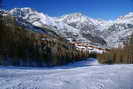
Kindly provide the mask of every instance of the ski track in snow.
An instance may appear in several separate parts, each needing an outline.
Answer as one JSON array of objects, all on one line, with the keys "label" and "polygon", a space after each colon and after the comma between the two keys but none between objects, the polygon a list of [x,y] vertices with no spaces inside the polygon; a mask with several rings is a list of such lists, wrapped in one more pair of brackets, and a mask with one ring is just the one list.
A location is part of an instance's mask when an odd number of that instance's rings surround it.
[{"label": "ski track in snow", "polygon": [[89,60],[78,62],[73,64],[69,64],[65,66],[60,67],[48,68],[34,68],[16,67],[0,67],[0,89],[133,89],[133,65],[131,64],[113,65],[101,65],[94,59],[87,59]]}]

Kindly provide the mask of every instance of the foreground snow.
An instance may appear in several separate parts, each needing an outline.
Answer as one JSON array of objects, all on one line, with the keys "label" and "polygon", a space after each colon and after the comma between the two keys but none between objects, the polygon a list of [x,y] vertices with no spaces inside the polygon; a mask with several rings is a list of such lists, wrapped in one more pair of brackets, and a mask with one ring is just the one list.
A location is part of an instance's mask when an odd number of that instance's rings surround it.
[{"label": "foreground snow", "polygon": [[26,68],[18,67],[20,68],[10,67],[0,67],[0,89],[133,89],[133,65],[101,65],[94,59],[89,60],[89,59],[86,61],[79,62],[72,64],[66,65],[66,66],[50,68]]}]

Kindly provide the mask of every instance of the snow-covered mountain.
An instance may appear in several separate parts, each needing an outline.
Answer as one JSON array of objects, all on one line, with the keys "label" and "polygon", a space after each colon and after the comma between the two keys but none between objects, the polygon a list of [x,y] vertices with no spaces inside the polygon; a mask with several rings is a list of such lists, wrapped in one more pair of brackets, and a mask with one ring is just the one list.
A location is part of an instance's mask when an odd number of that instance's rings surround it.
[{"label": "snow-covered mountain", "polygon": [[68,24],[80,30],[80,32],[82,35],[84,37],[92,41],[93,43],[94,38],[96,38],[98,43],[104,44],[103,45],[107,43],[107,46],[110,47],[115,47],[122,46],[123,44],[123,42],[127,41],[128,37],[133,33],[133,13],[130,12],[130,13],[124,16],[122,16],[113,21],[109,21],[93,19],[79,13],[72,14],[68,15],[66,15],[60,18],[60,21],[64,21],[63,22]]},{"label": "snow-covered mountain", "polygon": [[[130,13],[124,16],[120,16],[120,17],[113,21],[107,21],[100,19],[94,19],[80,13],[75,13],[66,15],[59,17],[51,17],[43,13],[42,13],[30,8],[16,8],[9,11],[8,10],[8,14],[9,14],[16,17],[18,20],[19,23],[22,20],[31,24],[34,26],[40,27],[41,28],[48,27],[59,35],[63,37],[72,42],[83,42],[88,43],[92,45],[106,47],[118,47],[118,46],[123,44],[123,42],[127,40],[130,35],[132,34],[133,30],[133,13]],[[1,11],[2,13],[2,10]]]},{"label": "snow-covered mountain", "polygon": [[[70,41],[83,42],[87,42],[92,44],[99,45],[105,45],[103,44],[102,44],[102,40],[106,45],[106,42],[100,37],[96,36],[95,32],[94,32],[95,30],[89,32],[92,34],[86,34],[91,36],[89,37],[84,35],[85,31],[81,31],[81,29],[79,29],[79,27],[82,28],[80,24],[75,27],[70,24],[69,24],[64,21],[63,22],[63,18],[65,19],[65,18],[66,17],[67,20],[67,17],[66,15],[65,17],[62,16],[63,17],[51,17],[45,14],[39,12],[30,8],[16,8],[11,10],[10,9],[9,14],[16,17],[20,19],[22,19],[30,23],[35,26],[42,27],[43,29],[44,25],[46,28],[46,26],[50,28],[54,31],[59,35],[63,36],[65,38]],[[92,29],[95,23],[96,22],[92,19],[87,17],[88,16],[81,15],[80,13],[78,14],[73,14],[70,16],[68,16],[69,17],[71,17],[76,20],[76,18],[81,17],[81,20],[80,18],[76,21],[81,21],[81,23],[87,22],[86,23],[86,25],[90,24],[90,26],[87,27],[90,28],[91,31],[91,24],[92,26]],[[72,19],[70,18],[71,19],[67,21],[69,21]],[[92,33],[93,31],[93,35]]]},{"label": "snow-covered mountain", "polygon": [[106,45],[106,43],[101,35],[100,35],[103,30],[103,25],[104,25],[108,22],[103,20],[98,20],[90,18],[80,13],[73,13],[75,14],[71,14],[60,17],[58,20],[62,22],[62,21],[67,24],[75,28],[80,30],[80,34],[85,38],[91,41],[93,45],[93,43],[99,43],[103,45]]},{"label": "snow-covered mountain", "polygon": [[128,15],[122,16],[121,16],[114,21],[112,22],[110,26],[107,26],[109,27],[105,29],[103,33],[105,33],[103,35],[106,41],[107,43],[108,41],[109,46],[116,47],[120,46],[124,43],[123,42],[127,41],[127,40],[129,37],[133,32],[133,13],[129,12],[131,13],[126,14]]},{"label": "snow-covered mountain", "polygon": [[11,10],[10,9],[9,14],[16,17],[20,19],[22,19],[30,23],[35,26],[43,28],[45,27],[49,27],[50,28],[54,31],[59,35],[60,35],[65,38],[72,40],[77,40],[75,41],[82,40],[87,40],[81,36],[79,30],[75,28],[72,28],[74,27],[68,25],[63,22],[57,21],[55,17],[51,17],[45,14],[38,12],[37,11],[30,8],[16,8]]}]

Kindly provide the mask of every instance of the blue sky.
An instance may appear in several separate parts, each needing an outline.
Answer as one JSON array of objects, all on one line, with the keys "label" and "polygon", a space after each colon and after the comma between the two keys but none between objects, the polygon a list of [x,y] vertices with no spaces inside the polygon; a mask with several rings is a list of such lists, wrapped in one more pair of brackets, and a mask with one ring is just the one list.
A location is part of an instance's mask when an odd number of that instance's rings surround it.
[{"label": "blue sky", "polygon": [[133,0],[3,0],[3,5],[5,9],[17,8],[26,7],[30,7],[49,15],[50,16],[60,16],[71,13],[80,12],[90,17],[95,18],[99,18],[108,20],[110,19],[114,19],[118,17],[119,16],[127,14],[129,12],[133,12]]}]

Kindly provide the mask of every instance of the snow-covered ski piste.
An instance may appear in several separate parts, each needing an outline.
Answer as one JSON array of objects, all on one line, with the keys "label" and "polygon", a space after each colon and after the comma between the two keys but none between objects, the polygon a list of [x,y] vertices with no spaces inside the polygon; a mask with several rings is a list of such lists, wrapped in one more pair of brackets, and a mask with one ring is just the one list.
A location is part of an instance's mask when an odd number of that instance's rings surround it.
[{"label": "snow-covered ski piste", "polygon": [[65,66],[56,67],[48,68],[40,68],[20,67],[5,67],[1,66],[0,69],[0,89],[133,89],[133,66],[132,64],[104,65],[99,64],[95,59],[87,59],[89,60],[73,63],[74,64],[69,64]]}]

